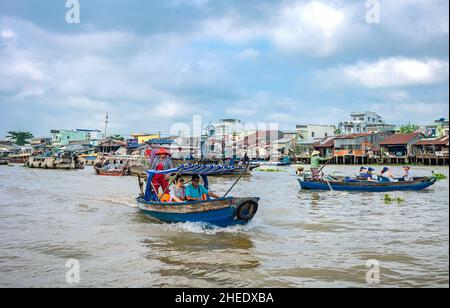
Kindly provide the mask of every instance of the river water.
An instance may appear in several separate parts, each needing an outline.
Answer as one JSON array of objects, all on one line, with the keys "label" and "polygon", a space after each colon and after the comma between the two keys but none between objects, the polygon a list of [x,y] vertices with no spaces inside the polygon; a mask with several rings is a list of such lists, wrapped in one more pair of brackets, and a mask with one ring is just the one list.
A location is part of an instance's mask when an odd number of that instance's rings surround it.
[{"label": "river water", "polygon": [[[98,177],[90,167],[79,171],[60,171],[27,169],[20,166],[8,167],[0,166],[0,287],[71,287],[66,281],[66,262],[70,259],[78,259],[80,266],[80,287],[369,287],[366,281],[367,261],[376,260],[380,267],[379,287],[449,287],[449,181],[443,181],[423,192],[398,192],[390,195],[406,199],[403,203],[384,204],[384,194],[374,193],[301,192],[293,168],[282,168],[280,172],[254,172],[253,176],[242,180],[233,192],[235,196],[261,196],[260,209],[254,221],[247,226],[222,229],[206,229],[196,224],[163,225],[153,223],[138,213],[134,199],[138,192],[137,179],[132,177]],[[210,182],[216,192],[224,192],[234,182],[231,178],[215,178]],[[348,175],[354,173],[357,167],[329,166],[326,170]],[[429,175],[432,169],[419,167],[413,169],[416,176]],[[445,167],[434,167],[435,171],[449,175],[449,169]],[[400,168],[393,169],[400,174]]]}]

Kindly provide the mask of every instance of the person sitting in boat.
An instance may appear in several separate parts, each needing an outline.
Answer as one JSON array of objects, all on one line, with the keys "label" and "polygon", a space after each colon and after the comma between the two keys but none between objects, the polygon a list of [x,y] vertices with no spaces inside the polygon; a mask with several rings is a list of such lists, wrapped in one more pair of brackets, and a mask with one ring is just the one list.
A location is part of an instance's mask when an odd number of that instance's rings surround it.
[{"label": "person sitting in boat", "polygon": [[181,175],[178,175],[175,180],[174,182],[174,186],[171,188],[170,193],[170,202],[172,202],[181,203],[186,201],[186,188],[184,185],[184,180]]},{"label": "person sitting in boat", "polygon": [[[162,171],[172,169],[174,168],[173,164],[170,158],[170,153],[162,147],[156,154],[156,157],[153,162],[151,166],[151,170]],[[170,175],[157,174],[154,177],[152,182],[154,187],[155,193],[158,193],[160,187],[162,188],[163,192],[167,192],[169,187],[168,179]]]},{"label": "person sitting in boat", "polygon": [[324,158],[320,157],[320,152],[318,151],[313,151],[311,155],[311,163],[310,167],[312,175],[312,179],[315,181],[320,181],[321,179],[319,172],[319,170],[321,162],[328,161],[332,159],[333,158]]},{"label": "person sitting in boat", "polygon": [[192,177],[192,184],[187,187],[186,190],[186,199],[189,201],[203,201],[208,200],[209,197],[213,198],[218,199],[221,197],[217,195],[208,190],[206,187],[200,184],[200,178],[197,174]]},{"label": "person sitting in boat", "polygon": [[392,172],[388,167],[384,167],[381,173],[381,181],[384,182],[398,182],[398,181],[394,176]]},{"label": "person sitting in boat", "polygon": [[403,181],[410,182],[414,181],[414,177],[410,166],[404,166],[403,168],[404,172]]},{"label": "person sitting in boat", "polygon": [[368,169],[365,167],[361,167],[359,171],[359,175],[358,177],[362,179],[366,179],[368,172],[367,173]]},{"label": "person sitting in boat", "polygon": [[370,167],[367,170],[367,172],[365,176],[364,177],[365,180],[371,182],[378,182],[377,177],[373,172],[376,170]]}]

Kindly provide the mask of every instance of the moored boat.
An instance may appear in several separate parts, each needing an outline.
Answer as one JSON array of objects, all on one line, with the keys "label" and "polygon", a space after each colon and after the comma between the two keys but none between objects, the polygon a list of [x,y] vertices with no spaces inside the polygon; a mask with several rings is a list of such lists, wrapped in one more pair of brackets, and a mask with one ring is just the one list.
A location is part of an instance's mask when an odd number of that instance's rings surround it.
[{"label": "moored boat", "polygon": [[199,175],[203,178],[204,185],[208,188],[208,176],[223,172],[223,169],[228,167],[217,165],[212,166],[204,165],[185,165],[174,169],[162,171],[147,171],[147,182],[145,192],[144,191],[142,182],[140,182],[141,190],[141,194],[137,199],[140,211],[147,216],[155,220],[165,223],[183,223],[187,222],[202,223],[219,227],[226,227],[234,225],[244,225],[250,222],[258,211],[258,206],[259,198],[238,198],[225,196],[218,199],[209,199],[202,201],[185,202],[179,203],[162,202],[157,192],[154,191],[152,183],[154,176],[160,174]]},{"label": "moored boat", "polygon": [[126,176],[130,175],[129,161],[125,160],[121,160],[114,158],[108,158],[98,162],[95,166],[94,164],[94,169],[97,175],[104,176]]},{"label": "moored boat", "polygon": [[304,179],[300,178],[299,181],[301,188],[305,190],[323,190],[328,191],[333,190],[338,191],[361,192],[380,192],[403,191],[418,191],[426,189],[434,185],[438,180],[434,177],[421,177],[409,182],[404,181],[392,182],[373,182],[350,179],[334,180],[328,181],[324,180],[318,181],[313,181],[309,179]]}]

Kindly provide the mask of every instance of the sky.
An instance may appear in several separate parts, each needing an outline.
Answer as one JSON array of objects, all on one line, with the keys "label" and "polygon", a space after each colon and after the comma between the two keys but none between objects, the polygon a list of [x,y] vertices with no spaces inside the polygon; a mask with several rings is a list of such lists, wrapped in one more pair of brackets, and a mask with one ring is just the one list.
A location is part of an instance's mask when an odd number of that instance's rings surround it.
[{"label": "sky", "polygon": [[[89,128],[103,130],[105,114],[110,113],[109,132],[126,135],[132,132],[169,132],[174,123],[191,123],[193,114],[201,115],[204,123],[224,118],[238,118],[247,123],[279,123],[280,128],[293,131],[297,124],[336,124],[347,119],[352,111],[376,111],[389,123],[398,125],[410,123],[425,125],[449,114],[449,2],[445,0],[328,0],[265,0],[80,0],[80,23],[66,23],[66,0],[0,0],[0,139],[10,130],[29,130],[36,136],[48,136],[51,129]],[[367,15],[379,6],[379,22],[368,22]]]}]

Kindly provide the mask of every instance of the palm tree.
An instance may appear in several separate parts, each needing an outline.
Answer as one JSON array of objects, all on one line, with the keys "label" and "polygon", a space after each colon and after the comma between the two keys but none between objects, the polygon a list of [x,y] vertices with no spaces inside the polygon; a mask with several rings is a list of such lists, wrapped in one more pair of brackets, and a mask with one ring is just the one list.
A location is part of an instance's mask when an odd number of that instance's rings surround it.
[{"label": "palm tree", "polygon": [[10,131],[6,137],[16,144],[20,146],[22,146],[26,144],[28,139],[30,139],[34,137],[32,133],[28,132],[16,131]]}]

